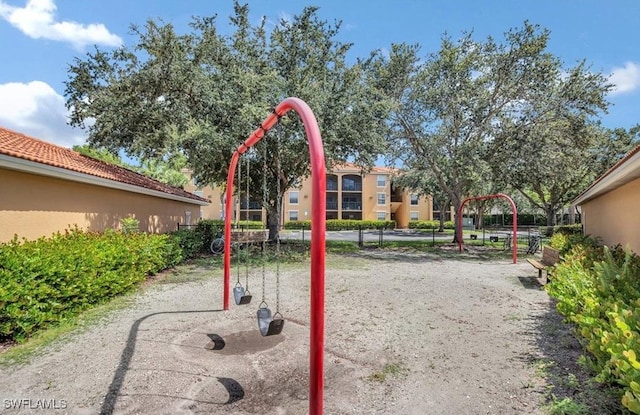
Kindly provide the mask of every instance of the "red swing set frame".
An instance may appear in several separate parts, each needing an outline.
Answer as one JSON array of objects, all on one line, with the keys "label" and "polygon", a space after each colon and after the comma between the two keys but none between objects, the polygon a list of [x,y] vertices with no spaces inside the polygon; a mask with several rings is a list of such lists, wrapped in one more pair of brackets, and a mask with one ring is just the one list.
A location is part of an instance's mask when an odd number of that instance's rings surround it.
[{"label": "red swing set frame", "polygon": [[[506,194],[499,193],[497,194],[487,195],[483,196],[471,197],[464,199],[459,208],[457,213],[459,218],[462,218],[463,209],[466,203],[470,201],[483,200],[498,198],[503,198],[507,200],[511,206],[512,209],[513,219],[512,253],[513,263],[517,264],[517,209],[513,200]],[[460,252],[462,251],[463,240],[462,237],[462,220],[457,221],[456,233]]]},{"label": "red swing set frame", "polygon": [[313,203],[312,218],[310,289],[310,363],[309,386],[309,413],[313,415],[323,414],[323,394],[324,382],[323,375],[324,341],[325,265],[326,192],[326,169],[323,146],[319,128],[315,117],[309,106],[299,98],[290,97],[283,100],[253,133],[235,150],[229,166],[226,191],[224,235],[224,283],[223,298],[224,310],[229,310],[231,266],[231,220],[234,176],[239,157],[255,144],[290,110],[296,110],[303,122],[308,140],[310,154],[312,186],[312,199]]}]

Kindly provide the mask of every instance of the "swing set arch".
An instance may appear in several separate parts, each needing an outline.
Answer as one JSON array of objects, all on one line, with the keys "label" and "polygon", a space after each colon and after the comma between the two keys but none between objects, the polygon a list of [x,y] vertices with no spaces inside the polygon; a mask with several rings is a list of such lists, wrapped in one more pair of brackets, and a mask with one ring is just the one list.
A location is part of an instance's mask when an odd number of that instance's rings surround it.
[{"label": "swing set arch", "polygon": [[[457,213],[461,219],[463,213],[463,209],[466,204],[471,201],[479,201],[498,198],[505,198],[511,206],[513,217],[512,253],[513,263],[517,264],[517,208],[512,198],[507,195],[502,193],[490,195],[471,197],[464,199],[459,208]],[[463,244],[462,235],[462,222],[460,219],[456,228],[456,234],[458,242],[459,250],[461,253]]]},{"label": "swing set arch", "polygon": [[322,140],[316,118],[309,106],[301,99],[294,97],[288,97],[278,104],[273,111],[263,122],[233,153],[228,170],[225,207],[224,240],[224,251],[223,264],[224,270],[223,309],[229,310],[231,270],[231,226],[233,187],[234,177],[239,158],[243,154],[264,137],[267,132],[290,110],[296,110],[304,125],[310,152],[313,208],[311,214],[312,229],[318,230],[311,234],[310,307],[310,363],[309,386],[309,413],[313,415],[322,414],[324,380],[323,376],[324,354],[325,251],[326,205],[326,168]]}]

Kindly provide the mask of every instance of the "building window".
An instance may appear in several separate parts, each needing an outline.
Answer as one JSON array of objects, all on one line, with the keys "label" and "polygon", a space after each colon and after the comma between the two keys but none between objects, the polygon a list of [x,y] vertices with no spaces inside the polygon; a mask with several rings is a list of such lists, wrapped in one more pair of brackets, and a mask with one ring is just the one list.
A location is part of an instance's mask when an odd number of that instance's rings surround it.
[{"label": "building window", "polygon": [[418,205],[419,198],[418,195],[414,194],[411,194],[410,198],[410,204],[414,206]]},{"label": "building window", "polygon": [[297,221],[298,219],[298,211],[296,210],[292,210],[290,211],[289,212],[289,221]]},{"label": "building window", "polygon": [[377,214],[377,220],[386,220],[386,212],[384,211],[378,211]]},{"label": "building window", "polygon": [[292,204],[298,204],[298,202],[299,192],[295,191],[291,191],[290,193],[289,191],[289,203]]},{"label": "building window", "polygon": [[342,179],[342,190],[345,191],[362,191],[362,181],[361,177],[351,175],[353,176],[344,176]]},{"label": "building window", "polygon": [[411,211],[410,214],[410,220],[415,221],[419,220],[419,212],[417,211]]},{"label": "building window", "polygon": [[326,180],[326,190],[329,191],[337,191],[338,189],[338,180],[337,176],[333,175],[327,175]]},{"label": "building window", "polygon": [[386,205],[386,193],[377,193],[377,205]]},{"label": "building window", "polygon": [[[361,210],[361,202],[360,197],[353,195],[343,195],[342,200],[342,209],[345,210]],[[345,219],[344,216],[343,219]]]},{"label": "building window", "polygon": [[377,178],[377,187],[386,187],[386,176],[384,175],[378,175]]}]

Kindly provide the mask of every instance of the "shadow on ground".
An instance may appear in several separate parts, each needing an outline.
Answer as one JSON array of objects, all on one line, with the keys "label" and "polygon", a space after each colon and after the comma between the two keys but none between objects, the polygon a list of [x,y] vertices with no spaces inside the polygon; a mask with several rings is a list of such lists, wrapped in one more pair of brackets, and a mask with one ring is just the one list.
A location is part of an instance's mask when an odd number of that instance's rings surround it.
[{"label": "shadow on ground", "polygon": [[[136,320],[131,326],[125,347],[121,354],[120,360],[109,387],[100,410],[100,415],[111,415],[113,411],[135,352],[138,335],[141,325],[149,318],[160,315],[173,314],[218,313],[224,310],[189,310],[187,311],[179,311],[151,313]],[[224,405],[228,405],[243,399],[244,395],[244,389],[236,380],[229,378],[221,377],[217,377],[217,381],[225,388],[229,396]],[[225,342],[223,338],[216,334],[207,334],[211,341],[211,350],[222,350],[225,346]]]},{"label": "shadow on ground", "polygon": [[[539,352],[537,356],[522,356],[525,360],[536,368],[536,374],[545,380],[544,400],[552,413],[601,414],[631,414],[621,405],[621,390],[615,385],[604,385],[597,383],[594,379],[594,373],[580,363],[581,355],[586,352],[580,343],[572,325],[566,322],[556,309],[556,302],[551,298],[548,309],[543,313],[532,316],[529,322],[529,328],[535,332],[536,347]],[[528,289],[543,289],[539,279],[519,278],[523,286]],[[575,408],[570,412],[566,412],[570,407]]]}]

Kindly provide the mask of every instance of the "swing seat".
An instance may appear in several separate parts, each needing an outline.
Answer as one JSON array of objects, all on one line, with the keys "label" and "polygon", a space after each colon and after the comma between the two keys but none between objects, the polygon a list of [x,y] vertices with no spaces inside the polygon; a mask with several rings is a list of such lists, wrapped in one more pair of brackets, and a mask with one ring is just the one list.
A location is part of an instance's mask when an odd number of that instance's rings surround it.
[{"label": "swing seat", "polygon": [[236,304],[239,305],[243,305],[248,304],[251,302],[252,296],[250,293],[241,286],[240,285],[236,285],[233,290],[234,299]]},{"label": "swing seat", "polygon": [[[280,318],[273,318],[271,312],[270,308],[259,308],[257,312],[258,323],[260,331],[262,336],[278,335],[282,332],[284,325],[284,319]],[[280,315],[277,312],[276,315]]]}]

